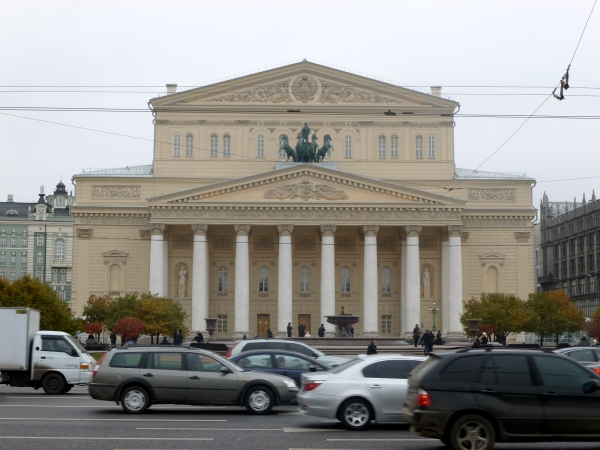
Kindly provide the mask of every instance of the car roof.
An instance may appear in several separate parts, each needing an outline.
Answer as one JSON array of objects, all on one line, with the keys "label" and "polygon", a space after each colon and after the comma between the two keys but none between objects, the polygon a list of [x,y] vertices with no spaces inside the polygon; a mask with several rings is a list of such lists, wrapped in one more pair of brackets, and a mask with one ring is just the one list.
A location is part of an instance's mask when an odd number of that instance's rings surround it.
[{"label": "car roof", "polygon": [[358,358],[365,361],[378,360],[388,360],[395,359],[410,360],[414,360],[423,361],[427,359],[427,357],[418,355],[406,355],[386,353],[387,354],[380,354],[368,355],[362,354],[358,355]]},{"label": "car roof", "polygon": [[237,360],[249,356],[257,354],[275,354],[293,356],[309,360],[314,362],[322,366],[329,367],[329,366],[310,357],[301,353],[288,350],[268,349],[256,349],[254,350],[246,351],[235,355],[229,358],[231,360]]}]

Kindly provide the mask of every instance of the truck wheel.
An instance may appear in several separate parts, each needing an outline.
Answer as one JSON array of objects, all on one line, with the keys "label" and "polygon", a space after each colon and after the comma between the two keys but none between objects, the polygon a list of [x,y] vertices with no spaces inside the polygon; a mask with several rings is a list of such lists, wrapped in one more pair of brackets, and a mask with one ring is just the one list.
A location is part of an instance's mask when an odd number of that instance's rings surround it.
[{"label": "truck wheel", "polygon": [[73,385],[71,385],[67,384],[64,389],[62,393],[65,394],[67,393],[72,389]]},{"label": "truck wheel", "polygon": [[43,389],[46,394],[53,395],[57,395],[63,393],[66,385],[66,383],[62,375],[55,373],[50,373],[44,377],[42,384]]},{"label": "truck wheel", "polygon": [[124,390],[121,396],[121,406],[126,413],[133,414],[139,414],[145,411],[150,405],[150,397],[144,388],[137,386],[130,386]]},{"label": "truck wheel", "polygon": [[247,410],[250,414],[259,415],[268,414],[272,409],[276,400],[270,389],[262,386],[257,386],[249,389],[246,394],[244,403]]}]

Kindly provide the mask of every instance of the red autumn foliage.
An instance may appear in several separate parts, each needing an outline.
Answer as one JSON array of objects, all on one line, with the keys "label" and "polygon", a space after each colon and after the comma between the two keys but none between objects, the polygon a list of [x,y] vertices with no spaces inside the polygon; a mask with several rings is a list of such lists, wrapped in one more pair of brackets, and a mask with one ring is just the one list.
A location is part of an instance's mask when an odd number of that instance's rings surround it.
[{"label": "red autumn foliage", "polygon": [[125,317],[114,324],[113,330],[117,333],[123,335],[127,338],[132,338],[139,335],[145,330],[146,324],[142,321],[133,317]]}]

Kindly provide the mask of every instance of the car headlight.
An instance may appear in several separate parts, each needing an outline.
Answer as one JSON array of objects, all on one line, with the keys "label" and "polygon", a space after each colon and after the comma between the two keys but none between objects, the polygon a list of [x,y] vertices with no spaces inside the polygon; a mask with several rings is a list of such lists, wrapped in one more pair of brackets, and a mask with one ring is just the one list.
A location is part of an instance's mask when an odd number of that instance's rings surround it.
[{"label": "car headlight", "polygon": [[296,388],[297,386],[295,382],[291,380],[287,380],[283,379],[283,381],[287,386],[289,388]]}]

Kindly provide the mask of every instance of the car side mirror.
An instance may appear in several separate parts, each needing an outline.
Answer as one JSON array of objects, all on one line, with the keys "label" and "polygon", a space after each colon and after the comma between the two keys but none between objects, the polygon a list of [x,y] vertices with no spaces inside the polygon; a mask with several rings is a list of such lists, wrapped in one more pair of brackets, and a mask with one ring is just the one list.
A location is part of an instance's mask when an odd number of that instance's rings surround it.
[{"label": "car side mirror", "polygon": [[224,366],[221,366],[220,371],[221,373],[225,374],[232,373],[231,369],[230,369],[226,366],[222,365]]},{"label": "car side mirror", "polygon": [[599,390],[600,388],[600,380],[591,380],[593,381],[586,382],[582,387],[584,393],[587,394],[595,392]]},{"label": "car side mirror", "polygon": [[309,367],[309,371],[311,372],[315,372],[317,371],[317,367],[313,365],[310,365]]},{"label": "car side mirror", "polygon": [[79,354],[76,349],[72,348],[71,351],[70,355],[74,357],[78,357],[79,355]]}]

